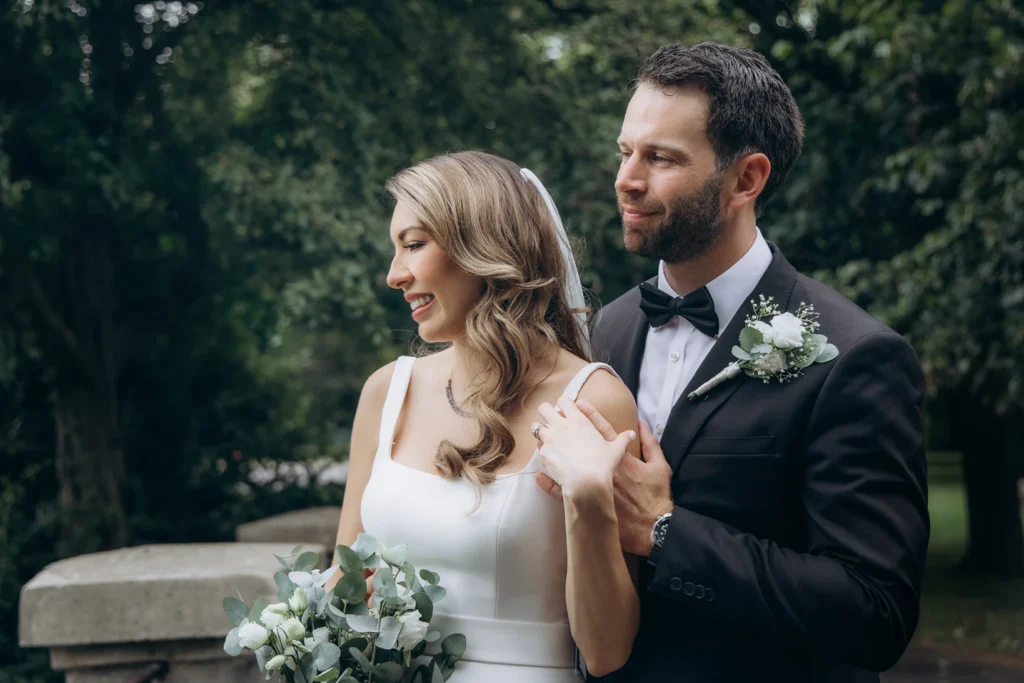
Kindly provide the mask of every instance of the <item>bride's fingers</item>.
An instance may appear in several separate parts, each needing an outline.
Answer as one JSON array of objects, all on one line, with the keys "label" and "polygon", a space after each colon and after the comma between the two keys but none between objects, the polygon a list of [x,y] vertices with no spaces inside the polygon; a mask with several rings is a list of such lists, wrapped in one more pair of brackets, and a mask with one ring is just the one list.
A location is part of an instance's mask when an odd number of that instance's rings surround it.
[{"label": "bride's fingers", "polygon": [[549,403],[544,402],[538,408],[538,413],[544,418],[544,422],[550,425],[555,424],[557,420],[565,419],[564,418],[556,407]]},{"label": "bride's fingers", "polygon": [[575,404],[582,414],[587,417],[594,426],[606,441],[613,441],[619,435],[612,426],[595,407],[584,399],[578,399]]},{"label": "bride's fingers", "polygon": [[560,500],[562,496],[562,489],[550,476],[542,472],[537,472],[535,475],[535,481],[541,489],[553,497]]}]

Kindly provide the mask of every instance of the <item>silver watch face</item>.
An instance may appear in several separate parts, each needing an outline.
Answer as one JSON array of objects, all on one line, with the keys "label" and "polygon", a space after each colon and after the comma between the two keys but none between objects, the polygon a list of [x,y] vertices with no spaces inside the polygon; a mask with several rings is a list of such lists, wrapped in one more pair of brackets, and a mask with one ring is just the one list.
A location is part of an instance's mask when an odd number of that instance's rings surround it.
[{"label": "silver watch face", "polygon": [[667,515],[657,519],[652,530],[652,540],[654,544],[661,547],[667,534],[667,530],[671,516]]}]

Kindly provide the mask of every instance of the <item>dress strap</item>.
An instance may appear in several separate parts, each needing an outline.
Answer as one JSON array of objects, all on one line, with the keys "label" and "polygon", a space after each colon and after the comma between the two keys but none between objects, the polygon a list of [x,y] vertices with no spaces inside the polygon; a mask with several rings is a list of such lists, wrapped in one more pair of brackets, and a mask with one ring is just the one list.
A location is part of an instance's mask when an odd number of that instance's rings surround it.
[{"label": "dress strap", "polygon": [[392,443],[396,426],[406,395],[414,363],[417,358],[410,356],[401,356],[397,360],[382,411],[379,435],[379,452]]},{"label": "dress strap", "polygon": [[584,366],[573,378],[564,390],[562,395],[574,400],[576,400],[583,385],[596,370],[600,369],[604,369],[608,371],[618,378],[619,377],[613,368],[609,364],[595,362]]}]

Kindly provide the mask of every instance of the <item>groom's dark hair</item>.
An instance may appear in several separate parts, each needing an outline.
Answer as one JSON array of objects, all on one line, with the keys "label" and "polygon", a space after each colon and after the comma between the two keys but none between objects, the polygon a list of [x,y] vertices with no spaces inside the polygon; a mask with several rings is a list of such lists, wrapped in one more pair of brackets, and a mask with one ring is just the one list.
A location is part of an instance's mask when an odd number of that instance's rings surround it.
[{"label": "groom's dark hair", "polygon": [[663,46],[645,60],[634,86],[646,85],[663,88],[694,87],[704,92],[710,100],[706,133],[717,157],[717,167],[720,172],[742,156],[757,152],[765,154],[771,163],[771,173],[756,203],[756,212],[759,216],[764,205],[774,195],[800,154],[803,142],[803,121],[791,92],[781,77],[761,54],[748,49],[710,42],[690,46],[676,43]]}]

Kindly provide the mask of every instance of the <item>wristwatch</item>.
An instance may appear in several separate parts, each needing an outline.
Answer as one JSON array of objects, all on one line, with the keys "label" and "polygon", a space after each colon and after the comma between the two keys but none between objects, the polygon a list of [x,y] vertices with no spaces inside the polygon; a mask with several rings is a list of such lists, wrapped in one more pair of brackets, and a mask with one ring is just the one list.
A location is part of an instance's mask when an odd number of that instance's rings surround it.
[{"label": "wristwatch", "polygon": [[652,543],[651,559],[656,560],[664,543],[667,533],[672,513],[668,512],[658,517],[653,524],[650,536]]}]

